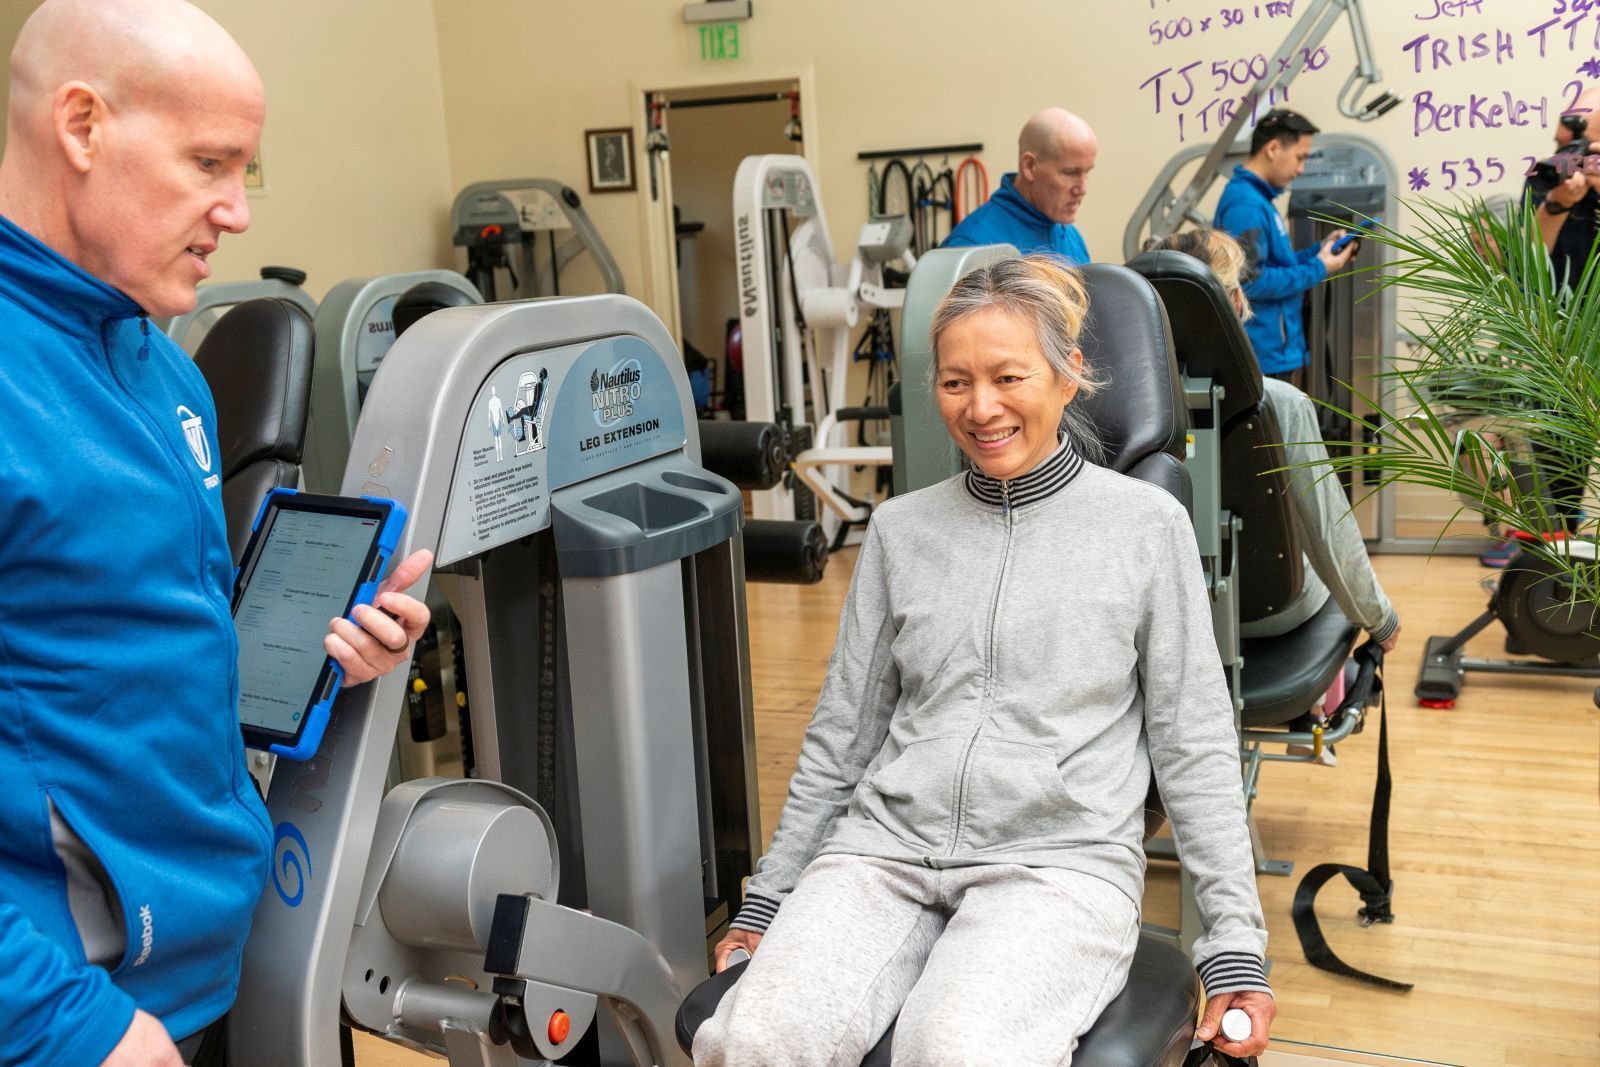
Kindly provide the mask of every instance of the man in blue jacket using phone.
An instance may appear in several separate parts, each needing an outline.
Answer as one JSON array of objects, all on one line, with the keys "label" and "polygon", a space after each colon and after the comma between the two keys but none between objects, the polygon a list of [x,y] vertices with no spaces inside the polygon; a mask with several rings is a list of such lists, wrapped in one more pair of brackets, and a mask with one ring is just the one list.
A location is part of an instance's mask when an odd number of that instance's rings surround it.
[{"label": "man in blue jacket using phone", "polygon": [[[261,81],[239,46],[212,19],[182,0],[47,0],[24,25],[11,58],[7,140],[0,166],[0,412],[0,748],[0,1063],[13,1067],[178,1067],[234,1001],[243,946],[270,861],[271,825],[246,769],[237,716],[237,647],[230,610],[232,569],[217,475],[216,412],[204,379],[183,352],[147,320],[191,311],[221,234],[243,232],[250,219],[242,181],[265,119]],[[406,590],[432,563],[423,551],[397,566],[373,607],[332,623],[323,645],[357,685],[404,663],[429,614]],[[206,448],[185,438],[198,428]]]},{"label": "man in blue jacket using phone", "polygon": [[1249,159],[1236,168],[1218,203],[1213,225],[1237,237],[1251,259],[1254,273],[1243,289],[1256,313],[1245,326],[1263,373],[1305,388],[1302,369],[1310,362],[1302,320],[1303,295],[1345,267],[1357,251],[1357,243],[1347,242],[1333,249],[1348,234],[1337,229],[1320,244],[1295,251],[1290,241],[1288,225],[1273,203],[1303,171],[1317,128],[1301,114],[1285,109],[1274,109],[1261,118],[1252,135]]}]

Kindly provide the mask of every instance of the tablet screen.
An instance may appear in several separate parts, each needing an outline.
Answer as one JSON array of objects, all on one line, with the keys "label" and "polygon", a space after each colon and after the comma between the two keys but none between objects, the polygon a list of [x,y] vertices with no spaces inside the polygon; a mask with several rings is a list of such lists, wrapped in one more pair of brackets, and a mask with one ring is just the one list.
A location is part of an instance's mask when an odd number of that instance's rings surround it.
[{"label": "tablet screen", "polygon": [[243,589],[233,614],[239,640],[240,724],[292,736],[298,733],[303,716],[314,701],[327,658],[323,644],[331,619],[347,614],[383,523],[375,516],[270,508],[265,538],[242,580]]}]

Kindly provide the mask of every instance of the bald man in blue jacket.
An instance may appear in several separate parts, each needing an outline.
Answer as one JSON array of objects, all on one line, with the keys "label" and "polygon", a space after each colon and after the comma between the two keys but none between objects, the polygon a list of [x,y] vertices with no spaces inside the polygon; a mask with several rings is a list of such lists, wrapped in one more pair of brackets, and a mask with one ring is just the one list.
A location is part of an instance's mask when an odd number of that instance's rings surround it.
[{"label": "bald man in blue jacket", "polygon": [[[237,644],[229,608],[233,567],[221,505],[216,411],[203,376],[148,319],[191,311],[220,237],[249,225],[243,178],[265,121],[261,81],[238,45],[202,11],[180,0],[47,0],[25,23],[11,58],[7,140],[0,170],[0,432],[0,616],[0,1064],[15,1067],[181,1067],[234,999],[242,950],[269,865],[272,831],[246,768],[237,715]],[[405,661],[428,619],[427,607],[403,593],[432,563],[424,551],[397,566],[374,610],[333,624],[322,646],[343,665],[347,684],[367,681]],[[197,424],[207,447],[192,447],[185,428]]]},{"label": "bald man in blue jacket", "polygon": [[1095,166],[1098,147],[1094,132],[1082,118],[1060,108],[1049,108],[1033,116],[1020,132],[1018,170],[1004,175],[996,194],[961,221],[942,244],[942,248],[1009,243],[1023,253],[1052,252],[1075,266],[1091,262],[1086,243],[1074,223],[1087,191],[1088,176]]}]

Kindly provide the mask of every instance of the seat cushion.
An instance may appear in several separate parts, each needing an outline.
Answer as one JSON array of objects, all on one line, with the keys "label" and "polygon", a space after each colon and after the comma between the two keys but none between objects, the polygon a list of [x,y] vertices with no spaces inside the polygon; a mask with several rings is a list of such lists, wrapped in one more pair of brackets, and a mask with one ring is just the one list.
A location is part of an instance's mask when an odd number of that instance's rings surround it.
[{"label": "seat cushion", "polygon": [[1242,672],[1243,726],[1254,728],[1282,725],[1306,713],[1327,690],[1349,656],[1358,636],[1358,628],[1346,618],[1332,597],[1317,614],[1291,632],[1279,636],[1246,638],[1240,643],[1244,664]]},{"label": "seat cushion", "polygon": [[1252,346],[1232,306],[1231,300],[1207,265],[1195,257],[1172,249],[1143,253],[1128,262],[1128,267],[1149,280],[1159,295],[1172,324],[1178,364],[1191,378],[1210,378],[1224,388],[1219,410],[1223,427],[1259,406],[1263,397],[1262,377]]},{"label": "seat cushion", "polygon": [[1304,585],[1303,558],[1299,529],[1293,518],[1292,484],[1282,468],[1287,464],[1280,427],[1273,411],[1264,406],[1237,419],[1221,436],[1221,506],[1244,522],[1239,536],[1238,591],[1240,621],[1250,622],[1275,615],[1299,595]]},{"label": "seat cushion", "polygon": [[314,340],[312,323],[298,306],[275,298],[260,298],[235,305],[211,327],[194,358],[213,393],[218,416],[217,427],[223,481],[256,461],[277,459],[297,466],[301,460],[308,416]]},{"label": "seat cushion", "polygon": [[1141,935],[1125,986],[1082,1039],[1071,1061],[1077,1067],[1177,1067],[1183,1063],[1191,1044],[1202,991],[1189,957],[1169,942]]},{"label": "seat cushion", "polygon": [[1091,418],[1106,452],[1106,466],[1125,474],[1146,457],[1163,452],[1180,460],[1185,457],[1188,417],[1170,329],[1162,303],[1146,280],[1115,264],[1095,263],[1081,268],[1091,307],[1080,338],[1086,365],[1114,385],[1073,401]]},{"label": "seat cushion", "polygon": [[[1198,1012],[1200,989],[1196,974],[1185,954],[1165,941],[1141,935],[1126,984],[1085,1036],[1073,1058],[1074,1067],[1179,1067],[1188,1052]],[[719,1002],[748,965],[740,963],[696,986],[681,1006],[676,1019],[676,1037],[685,1052],[691,1051],[694,1033],[714,1013]],[[893,1032],[893,1027],[864,1058],[861,1067],[889,1067]]]}]

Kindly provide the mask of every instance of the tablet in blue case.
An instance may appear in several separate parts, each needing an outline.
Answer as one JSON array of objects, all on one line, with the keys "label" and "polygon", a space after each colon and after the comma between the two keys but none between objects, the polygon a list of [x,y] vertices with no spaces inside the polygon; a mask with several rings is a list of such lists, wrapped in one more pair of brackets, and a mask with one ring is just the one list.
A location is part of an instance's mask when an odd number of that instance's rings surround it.
[{"label": "tablet in blue case", "polygon": [[405,508],[392,500],[307,494],[290,489],[275,489],[264,500],[234,581],[233,618],[239,641],[239,716],[245,744],[291,760],[308,760],[320,745],[343,677],[341,667],[322,650],[331,617],[350,617],[355,605],[372,603],[405,524]]}]

